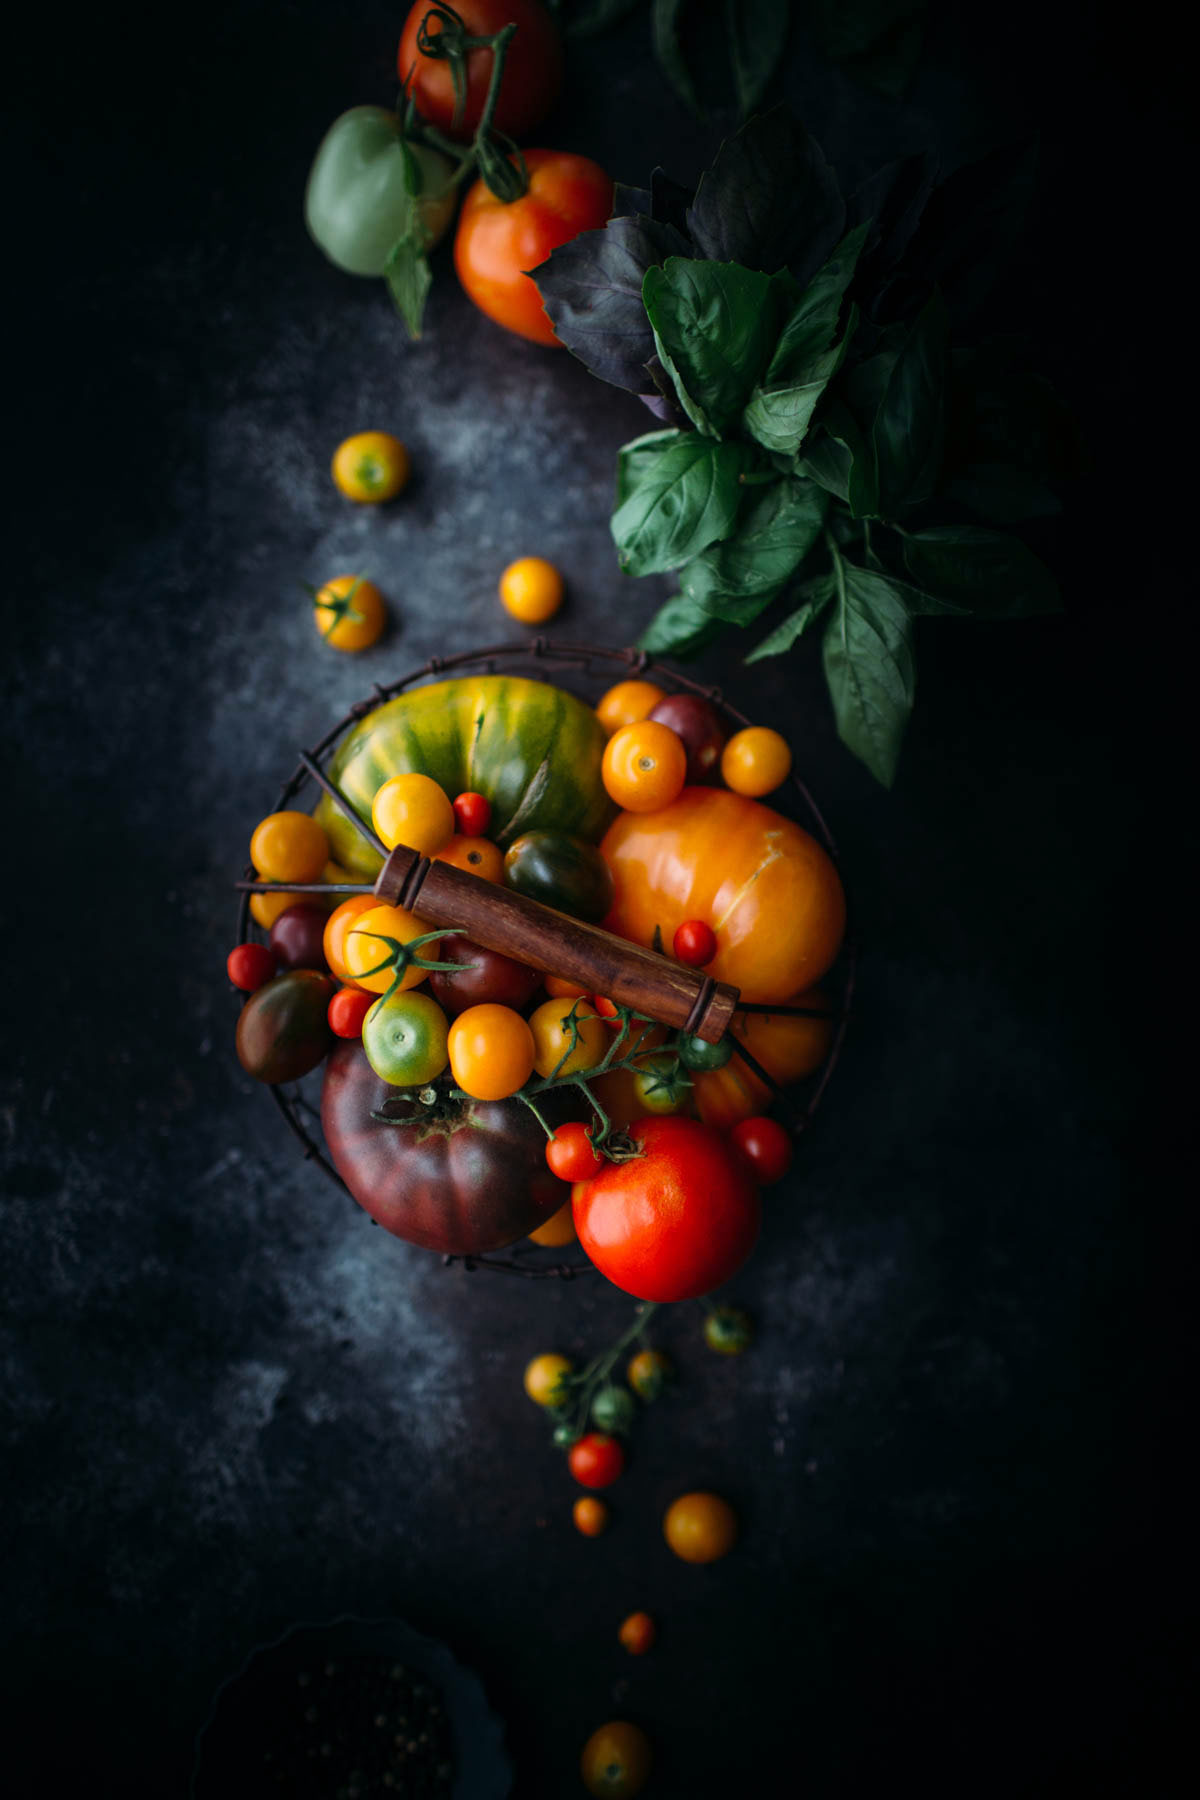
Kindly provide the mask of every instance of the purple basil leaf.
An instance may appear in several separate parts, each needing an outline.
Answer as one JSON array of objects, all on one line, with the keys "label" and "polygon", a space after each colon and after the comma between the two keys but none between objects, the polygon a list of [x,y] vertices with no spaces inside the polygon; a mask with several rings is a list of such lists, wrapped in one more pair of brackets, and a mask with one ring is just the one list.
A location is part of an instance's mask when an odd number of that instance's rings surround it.
[{"label": "purple basil leaf", "polygon": [[614,199],[611,217],[650,216],[652,211],[652,198],[650,190],[630,186],[617,181],[614,185]]},{"label": "purple basil leaf", "polygon": [[990,153],[955,172],[933,191],[901,265],[901,273],[916,283],[939,286],[957,322],[971,312],[982,300],[1007,263],[1022,226],[1036,180],[1037,145],[1028,141]]},{"label": "purple basil leaf", "polygon": [[651,177],[651,203],[648,210],[655,221],[672,225],[683,234],[687,234],[687,211],[694,198],[694,190],[688,188],[667,175],[661,168],[655,168]]},{"label": "purple basil leaf", "polygon": [[722,144],[712,167],[702,178],[688,216],[688,228],[700,256],[772,273],[787,267],[802,287],[821,266],[843,234],[846,210],[836,177],[813,138],[782,106],[754,118]]},{"label": "purple basil leaf", "polygon": [[642,302],[642,283],[647,269],[688,248],[676,230],[640,216],[615,218],[603,229],[586,232],[555,249],[535,273],[536,283],[560,341],[599,378],[639,395],[647,391],[646,366],[655,355],[654,336]]}]

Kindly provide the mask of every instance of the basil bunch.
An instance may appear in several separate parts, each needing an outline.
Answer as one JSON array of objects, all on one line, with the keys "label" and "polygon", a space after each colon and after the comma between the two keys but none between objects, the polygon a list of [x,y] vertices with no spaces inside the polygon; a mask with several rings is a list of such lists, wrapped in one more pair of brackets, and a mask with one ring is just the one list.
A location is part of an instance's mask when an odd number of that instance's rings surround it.
[{"label": "basil bunch", "polygon": [[994,527],[1058,510],[1047,480],[1071,462],[1071,430],[1049,388],[1017,367],[1008,345],[952,350],[949,307],[965,314],[983,293],[982,251],[1004,257],[1033,171],[1026,153],[996,157],[939,185],[927,156],[889,165],[847,203],[818,146],[781,108],[750,123],[728,141],[692,196],[656,171],[649,192],[623,191],[618,217],[556,251],[536,278],[560,339],[600,377],[641,394],[664,424],[620,451],[612,529],[622,568],[634,576],[678,570],[680,593],[662,608],[640,641],[649,650],[694,655],[732,625],[748,626],[786,593],[797,603],[745,660],[781,654],[822,620],[824,668],[841,737],[883,783],[891,785],[915,691],[914,618],[926,613],[1003,619],[1057,608],[1055,581],[1022,541]]}]

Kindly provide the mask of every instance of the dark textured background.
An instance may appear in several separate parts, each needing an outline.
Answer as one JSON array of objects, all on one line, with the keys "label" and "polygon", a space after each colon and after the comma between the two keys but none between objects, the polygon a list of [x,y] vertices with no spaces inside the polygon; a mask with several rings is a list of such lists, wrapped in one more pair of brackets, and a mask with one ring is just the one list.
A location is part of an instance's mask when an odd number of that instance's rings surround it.
[{"label": "dark textured background", "polygon": [[[930,1795],[1066,1792],[1073,1781],[1143,1793],[1174,1707],[1156,1422],[1173,1404],[1157,1360],[1171,1296],[1151,1281],[1157,1237],[1138,1120],[1146,1028],[1133,1022],[1166,928],[1145,863],[1153,786],[1138,746],[1171,704],[1171,664],[1153,635],[1173,550],[1147,522],[1172,475],[1143,392],[1164,333],[1151,280],[1174,214],[1161,184],[1183,138],[1153,32],[1111,35],[1053,6],[937,23],[906,101],[873,97],[794,38],[784,88],[849,182],[880,159],[929,142],[953,162],[1032,127],[1044,136],[1039,201],[992,318],[1022,330],[1083,419],[1096,467],[1046,541],[1067,595],[1065,616],[1007,628],[923,622],[919,707],[894,793],[880,791],[834,739],[813,651],[739,674],[710,659],[742,707],[788,730],[842,846],[864,937],[860,1006],[844,1064],[736,1295],[761,1321],[753,1353],[726,1363],[704,1352],[693,1308],[661,1324],[682,1384],[640,1430],[606,1538],[586,1543],[569,1524],[570,1482],[519,1382],[526,1357],[548,1346],[586,1356],[625,1324],[629,1302],[597,1280],[564,1288],[454,1272],[384,1236],[295,1156],[268,1099],[239,1072],[222,966],[234,919],[229,883],[293,753],[379,678],[505,632],[494,589],[504,563],[534,549],[565,569],[571,598],[552,631],[630,642],[669,587],[619,578],[606,528],[615,448],[648,423],[635,401],[492,327],[463,300],[443,250],[424,341],[408,347],[381,287],[335,273],[306,240],[299,209],[308,162],[328,122],[350,103],[389,100],[400,7],[229,2],[176,33],[151,15],[54,32],[15,74],[14,153],[34,166],[10,213],[10,437],[19,453],[4,659],[10,865],[3,896],[9,998],[3,1126],[4,1759],[21,1795],[40,1791],[28,1767],[122,1797],[179,1795],[212,1690],[252,1644],[299,1618],[392,1611],[455,1646],[508,1719],[520,1797],[572,1795],[581,1740],[614,1713],[642,1720],[659,1748],[653,1794],[871,1794],[903,1777]],[[688,120],[658,77],[641,16],[579,52],[543,140],[588,152],[634,183],[656,162],[694,180],[722,133]],[[395,633],[361,659],[323,651],[298,584],[367,568],[391,597]],[[354,511],[329,484],[328,456],[347,432],[379,423],[409,443],[417,475],[402,502]],[[708,1571],[675,1563],[657,1531],[665,1502],[697,1484],[728,1493],[745,1527],[738,1552]],[[643,1604],[661,1619],[660,1648],[635,1664],[614,1643],[618,1619]]]}]

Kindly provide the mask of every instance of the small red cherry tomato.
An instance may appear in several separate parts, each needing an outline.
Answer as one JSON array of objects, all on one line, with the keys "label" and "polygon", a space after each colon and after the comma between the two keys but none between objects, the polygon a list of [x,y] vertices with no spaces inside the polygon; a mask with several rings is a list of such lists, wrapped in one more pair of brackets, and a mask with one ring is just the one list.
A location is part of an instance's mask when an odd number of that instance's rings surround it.
[{"label": "small red cherry tomato", "polygon": [[781,1179],[790,1167],[794,1145],[790,1133],[774,1119],[762,1115],[741,1120],[729,1133],[729,1141],[737,1156],[749,1170],[758,1185],[769,1185]]},{"label": "small red cherry tomato", "polygon": [[484,795],[469,791],[455,797],[453,804],[457,833],[468,838],[486,835],[491,816],[491,804]]},{"label": "small red cherry tomato", "polygon": [[557,1127],[553,1138],[547,1141],[545,1152],[547,1164],[554,1175],[570,1183],[592,1179],[606,1166],[606,1159],[594,1150],[588,1128],[583,1122],[573,1121]]},{"label": "small red cherry tomato", "polygon": [[331,997],[327,1011],[329,1027],[338,1038],[356,1039],[361,1037],[363,1024],[367,1013],[378,997],[373,993],[351,987],[344,987]]},{"label": "small red cherry tomato", "polygon": [[606,1433],[591,1432],[584,1435],[573,1444],[568,1452],[568,1466],[571,1474],[581,1485],[591,1488],[604,1488],[615,1482],[623,1471],[625,1459],[623,1448],[616,1438]]},{"label": "small red cherry tomato", "polygon": [[607,997],[594,994],[591,998],[593,1008],[599,1017],[609,1020],[619,1020],[620,1014],[617,1004]]},{"label": "small red cherry tomato", "polygon": [[703,967],[713,960],[717,952],[717,940],[710,926],[702,920],[687,920],[676,929],[673,939],[674,958],[692,967]]},{"label": "small red cherry tomato", "polygon": [[650,1615],[642,1610],[628,1616],[622,1623],[618,1632],[618,1640],[628,1652],[635,1655],[645,1654],[653,1645],[656,1637],[656,1630],[654,1622]]},{"label": "small red cherry tomato", "polygon": [[229,953],[226,964],[228,977],[233,986],[247,993],[254,993],[276,973],[277,963],[275,952],[267,946],[257,943],[244,943],[238,945]]}]

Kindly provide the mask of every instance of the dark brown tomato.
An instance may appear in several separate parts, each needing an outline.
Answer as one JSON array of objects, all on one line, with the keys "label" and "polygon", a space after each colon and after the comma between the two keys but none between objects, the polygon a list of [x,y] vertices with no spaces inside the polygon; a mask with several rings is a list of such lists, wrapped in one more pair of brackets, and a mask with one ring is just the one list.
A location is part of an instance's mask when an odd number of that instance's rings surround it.
[{"label": "dark brown tomato", "polygon": [[[545,1162],[543,1132],[528,1108],[516,1101],[459,1103],[443,1100],[435,1116],[414,1097],[390,1086],[373,1073],[360,1044],[343,1040],[330,1053],[322,1096],[322,1126],[333,1163],[355,1199],[384,1229],[409,1242],[444,1254],[475,1255],[498,1249],[528,1235],[558,1211],[570,1195],[569,1186],[552,1175]],[[371,1117],[389,1101],[388,1113],[415,1122],[389,1125]]]},{"label": "dark brown tomato", "polygon": [[432,973],[428,978],[429,990],[451,1018],[478,1004],[501,1004],[522,1011],[542,983],[541,973],[498,952],[482,948],[462,935],[440,939],[433,948],[439,961],[455,961],[465,965],[459,973]]},{"label": "dark brown tomato", "polygon": [[329,916],[327,910],[306,904],[298,904],[288,908],[279,915],[270,929],[269,942],[281,967],[310,969],[325,972],[328,967],[324,951],[324,932]]},{"label": "dark brown tomato", "polygon": [[686,784],[693,785],[711,784],[719,780],[721,754],[729,735],[716,708],[700,695],[674,694],[666,697],[654,707],[649,716],[652,721],[665,724],[682,739],[687,755]]},{"label": "dark brown tomato", "polygon": [[327,1018],[328,1004],[338,985],[328,976],[309,969],[293,969],[277,975],[249,997],[239,1017],[236,1036],[236,1052],[245,1072],[269,1085],[297,1080],[318,1065],[334,1040]]}]

